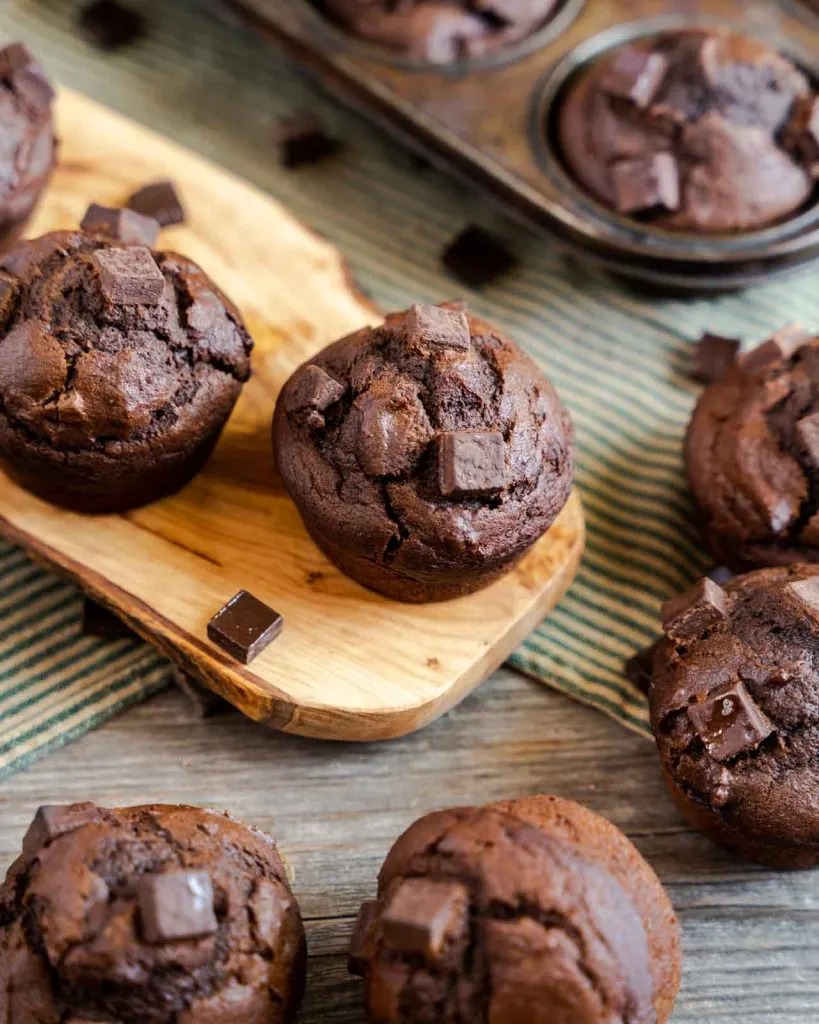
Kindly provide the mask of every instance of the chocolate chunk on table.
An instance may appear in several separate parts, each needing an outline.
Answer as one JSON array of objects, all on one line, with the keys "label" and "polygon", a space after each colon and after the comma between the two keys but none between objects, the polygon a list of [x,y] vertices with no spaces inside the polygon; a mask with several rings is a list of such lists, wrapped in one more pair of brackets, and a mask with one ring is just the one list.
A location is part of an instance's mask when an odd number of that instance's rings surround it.
[{"label": "chocolate chunk on table", "polygon": [[441,348],[469,350],[471,338],[467,316],[463,309],[443,307],[435,305],[415,304],[408,311],[404,327],[405,337],[409,344],[416,346],[430,345]]},{"label": "chocolate chunk on table", "polygon": [[403,882],[393,894],[381,917],[381,926],[384,939],[395,951],[419,955],[432,965],[438,960],[448,940],[459,937],[467,928],[468,906],[468,893],[464,886],[456,882],[441,882],[420,878],[411,878]]},{"label": "chocolate chunk on table", "polygon": [[725,593],[719,585],[706,577],[701,580],[693,587],[684,593],[664,604],[662,610],[664,632],[674,640],[683,641],[692,639],[726,619]]},{"label": "chocolate chunk on table", "polygon": [[95,0],[81,9],[78,18],[78,26],[82,34],[94,45],[103,50],[115,50],[136,42],[145,34],[147,23],[143,14],[114,0]]},{"label": "chocolate chunk on table", "polygon": [[276,128],[275,139],[279,152],[280,163],[287,169],[296,169],[303,166],[315,164],[337,153],[341,147],[340,142],[331,136],[325,125],[314,114],[307,112],[296,112],[288,117],[281,119]]},{"label": "chocolate chunk on table", "polygon": [[137,639],[137,634],[116,615],[103,606],[89,598],[85,598],[83,603],[82,628],[83,634],[108,640]]},{"label": "chocolate chunk on table", "polygon": [[447,497],[470,498],[490,497],[503,489],[505,472],[504,447],[503,435],[497,431],[449,431],[441,434],[438,440],[438,480],[441,493]]},{"label": "chocolate chunk on table", "polygon": [[159,222],[155,218],[143,215],[131,209],[109,208],[93,203],[88,209],[80,225],[81,229],[91,234],[101,235],[128,244],[133,244],[152,248],[156,245],[160,228]]},{"label": "chocolate chunk on table", "polygon": [[146,942],[154,944],[197,938],[214,934],[219,926],[214,911],[214,897],[211,879],[207,872],[190,870],[144,875],[139,881],[137,895],[143,936]]},{"label": "chocolate chunk on table", "polygon": [[59,837],[100,819],[99,809],[92,803],[85,802],[69,805],[44,805],[39,808],[23,840],[23,856],[31,859],[42,849]]},{"label": "chocolate chunk on table", "polygon": [[691,375],[696,380],[702,383],[709,384],[719,380],[735,362],[740,348],[740,340],[706,332],[701,337],[694,347]]},{"label": "chocolate chunk on table", "polygon": [[737,682],[688,706],[688,716],[710,755],[720,761],[725,761],[756,748],[765,739],[775,731],[775,727],[756,704],[742,681]]},{"label": "chocolate chunk on table", "polygon": [[147,184],[135,192],[127,201],[127,208],[143,215],[154,219],[163,227],[181,224],[185,219],[185,212],[177,191],[173,183],[167,179]]},{"label": "chocolate chunk on table", "polygon": [[283,617],[243,589],[233,597],[210,621],[207,628],[208,636],[211,640],[242,663],[248,664],[270,644],[280,633],[283,627]]},{"label": "chocolate chunk on table", "polygon": [[134,246],[122,249],[104,249],[96,251],[92,257],[99,274],[101,289],[104,297],[112,304],[133,305],[154,305],[159,302],[164,292],[165,280],[149,249],[144,247]]},{"label": "chocolate chunk on table", "polygon": [[497,238],[480,227],[470,225],[443,251],[442,262],[446,269],[458,280],[470,287],[478,289],[490,284],[509,271],[517,264],[517,260]]}]

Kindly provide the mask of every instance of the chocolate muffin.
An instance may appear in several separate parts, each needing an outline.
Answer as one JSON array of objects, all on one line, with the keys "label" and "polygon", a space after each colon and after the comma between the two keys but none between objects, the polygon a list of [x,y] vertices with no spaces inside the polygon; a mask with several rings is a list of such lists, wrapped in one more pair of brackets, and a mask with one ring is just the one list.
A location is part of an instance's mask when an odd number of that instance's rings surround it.
[{"label": "chocolate muffin", "polygon": [[675,31],[635,40],[604,54],[570,84],[558,114],[559,143],[568,168],[581,186],[609,208],[625,216],[641,218],[666,229],[708,233],[742,232],[774,225],[801,210],[813,195],[819,162],[819,100],[809,80],[791,61],[757,40],[721,29]]},{"label": "chocolate muffin", "polygon": [[317,544],[341,570],[362,584],[398,600],[417,602],[454,598],[481,588],[507,571],[550,526],[568,499],[573,475],[571,424],[554,390],[530,359],[495,329],[456,306],[414,306],[406,312],[390,314],[381,328],[366,328],[331,345],[295,372],[279,395],[274,420],[274,450],[282,479]]},{"label": "chocolate muffin", "polygon": [[22,855],[12,866],[0,891],[0,1019],[15,1024],[80,1024],[89,1021],[136,1024],[284,1024],[293,1020],[304,990],[305,942],[300,915],[273,840],[221,814],[190,807],[150,806],[105,811],[89,803],[40,809],[24,840]]},{"label": "chocolate muffin", "polygon": [[57,146],[52,115],[52,106],[55,93],[44,71],[22,43],[12,43],[0,49],[0,253],[9,247],[21,234],[55,168]]},{"label": "chocolate muffin", "polygon": [[57,232],[18,245],[0,261],[0,462],[14,480],[46,500],[83,512],[116,512],[147,503],[177,490],[201,468],[212,450],[249,374],[251,341],[237,310],[196,264],[176,254],[156,252],[143,245],[126,245],[104,233]]},{"label": "chocolate muffin", "polygon": [[[351,947],[350,968],[364,978],[368,1017],[372,1022],[467,1024],[483,1021],[523,1024],[644,1024],[667,1020],[680,979],[677,923],[656,878],[627,841],[615,829],[575,804],[534,800],[481,809],[461,808],[431,814],[418,821],[395,843],[380,873],[378,900],[363,906]],[[671,963],[654,966],[655,957],[671,956]],[[655,978],[662,978],[667,991],[655,992]],[[649,886],[637,901],[632,894],[641,884]],[[643,915],[650,919],[652,932],[648,933]]]},{"label": "chocolate muffin", "polygon": [[545,24],[558,8],[560,0],[403,0],[399,3],[389,0],[314,0],[318,8],[329,18],[354,36],[411,57],[439,64],[449,64],[465,59],[479,57],[527,37]]},{"label": "chocolate muffin", "polygon": [[707,544],[718,564],[726,564],[737,571],[767,565],[819,561],[819,340],[799,327],[787,328],[744,356],[702,394],[689,425],[685,447],[685,461],[689,480],[697,503]]},{"label": "chocolate muffin", "polygon": [[763,569],[736,578],[722,587],[707,578],[663,608],[666,638],[656,653],[650,697],[652,723],[668,788],[688,820],[713,840],[737,851],[742,857],[777,867],[809,867],[819,864],[819,760],[819,669],[816,658],[819,641],[819,569],[807,565]]}]

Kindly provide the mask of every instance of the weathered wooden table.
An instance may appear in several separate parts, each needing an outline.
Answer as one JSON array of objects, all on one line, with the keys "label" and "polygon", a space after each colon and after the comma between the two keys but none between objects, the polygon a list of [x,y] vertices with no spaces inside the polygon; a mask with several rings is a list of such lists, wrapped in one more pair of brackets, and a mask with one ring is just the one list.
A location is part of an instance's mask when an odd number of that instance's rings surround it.
[{"label": "weathered wooden table", "polygon": [[[674,1021],[695,1024],[808,1024],[819,1019],[819,873],[779,874],[738,864],[686,828],[664,795],[652,745],[599,715],[508,671],[501,671],[456,711],[418,735],[387,745],[360,747],[323,744],[272,734],[231,713],[207,722],[194,721],[181,693],[166,693],[13,778],[0,787],[0,867],[10,862],[33,810],[40,803],[89,799],[108,805],[156,801],[190,802],[223,808],[274,833],[295,872],[295,886],[307,923],[312,959],[309,989],[302,1020],[307,1024],[362,1021],[356,984],[346,977],[344,948],[358,903],[372,893],[380,860],[396,836],[414,818],[441,805],[480,802],[535,792],[558,792],[608,815],[633,838],[667,884],[684,925],[686,961],[684,987]],[[153,32],[141,46],[106,58],[81,44],[71,29],[76,0],[13,0],[0,8],[0,32],[28,39],[61,80],[149,124],[245,175],[284,200],[307,222],[321,226],[351,257],[358,276],[384,306],[399,305],[416,289],[447,291],[437,268],[437,248],[479,207],[449,182],[433,174],[420,184],[414,175],[411,202],[395,202],[411,165],[404,154],[350,115],[325,103],[328,118],[351,146],[333,173],[318,168],[288,177],[271,160],[271,126],[275,115],[298,105],[324,103],[251,35],[200,13],[196,0],[128,0],[148,12]]]}]

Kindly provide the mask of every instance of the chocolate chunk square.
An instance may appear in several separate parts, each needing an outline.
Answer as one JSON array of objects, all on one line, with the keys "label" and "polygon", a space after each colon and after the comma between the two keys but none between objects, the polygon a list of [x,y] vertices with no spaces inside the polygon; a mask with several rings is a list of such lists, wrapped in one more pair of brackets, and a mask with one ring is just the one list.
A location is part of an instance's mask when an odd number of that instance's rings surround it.
[{"label": "chocolate chunk square", "polygon": [[190,870],[143,875],[136,887],[143,939],[150,944],[158,944],[213,935],[219,926],[214,911],[214,897],[211,879],[207,872]]},{"label": "chocolate chunk square", "polygon": [[819,621],[819,575],[787,583],[784,587],[784,596],[793,603],[802,614],[814,620]]},{"label": "chocolate chunk square", "polygon": [[744,355],[741,360],[742,370],[750,374],[763,374],[767,371],[778,366],[791,358],[799,349],[812,340],[812,336],[800,325],[792,325],[779,331],[772,337]]},{"label": "chocolate chunk square", "polygon": [[207,628],[208,638],[243,664],[248,664],[259,654],[280,634],[283,627],[283,617],[243,589],[233,597],[210,621]]},{"label": "chocolate chunk square", "polygon": [[367,901],[361,906],[350,941],[348,952],[348,968],[350,973],[357,976],[363,976],[370,961],[375,952],[374,931],[374,926],[378,916],[378,901]]},{"label": "chocolate chunk square", "polygon": [[664,604],[662,610],[664,632],[673,639],[680,641],[691,640],[723,621],[726,617],[726,595],[720,586],[706,577],[689,590]]},{"label": "chocolate chunk square", "polygon": [[422,347],[426,345],[448,349],[469,350],[471,338],[468,320],[464,310],[431,305],[414,304],[407,313],[404,329],[407,341],[414,346]]},{"label": "chocolate chunk square", "polygon": [[722,378],[727,371],[734,363],[738,354],[741,344],[739,339],[726,337],[706,332],[701,337],[695,346],[693,353],[693,362],[691,374],[694,379],[705,384],[713,383]]},{"label": "chocolate chunk square", "polygon": [[610,95],[628,100],[641,109],[647,108],[656,96],[664,80],[669,68],[668,58],[660,52],[649,52],[633,47],[625,46],[618,51],[602,83],[603,89]]},{"label": "chocolate chunk square", "polygon": [[501,242],[490,233],[477,226],[470,226],[461,233],[445,250],[442,256],[443,265],[457,279],[472,288],[479,289],[492,283],[509,271],[517,264],[517,260]]},{"label": "chocolate chunk square", "polygon": [[127,244],[133,244],[153,248],[156,244],[159,233],[159,223],[154,219],[128,209],[107,208],[98,204],[92,204],[88,209],[80,225],[81,229],[87,233],[105,236]]},{"label": "chocolate chunk square", "polygon": [[503,490],[505,474],[505,456],[503,435],[496,431],[458,432],[446,432],[440,435],[438,443],[438,480],[441,494],[447,497],[470,498],[489,497]]},{"label": "chocolate chunk square", "polygon": [[687,710],[688,716],[710,755],[720,761],[725,761],[756,748],[765,739],[775,731],[775,727],[754,701],[741,680],[732,685],[706,697],[689,706]]},{"label": "chocolate chunk square", "polygon": [[344,386],[328,374],[322,367],[312,364],[297,370],[285,395],[285,408],[288,413],[295,413],[307,410],[324,411],[342,398],[346,390]]},{"label": "chocolate chunk square", "polygon": [[0,49],[0,75],[31,109],[39,113],[47,111],[56,94],[44,70],[24,44],[17,42]]},{"label": "chocolate chunk square", "polygon": [[381,927],[385,941],[397,952],[421,955],[429,964],[436,964],[449,941],[460,937],[467,927],[468,895],[464,886],[455,882],[439,882],[421,878],[412,878],[405,881],[395,890],[381,917]]},{"label": "chocolate chunk square", "polygon": [[100,811],[94,804],[86,802],[69,805],[44,805],[39,808],[32,823],[27,831],[23,841],[23,856],[31,859],[42,849],[61,836],[77,830],[83,826],[100,820]]},{"label": "chocolate chunk square", "polygon": [[663,152],[644,157],[621,160],[613,164],[610,170],[615,196],[615,204],[618,211],[625,214],[647,212],[655,210],[677,211],[681,202],[679,166],[673,154]]},{"label": "chocolate chunk square", "polygon": [[103,606],[86,597],[83,604],[82,634],[108,640],[137,639],[137,634],[116,615]]},{"label": "chocolate chunk square", "polygon": [[135,305],[155,305],[160,301],[164,292],[165,280],[149,249],[144,247],[135,246],[121,249],[100,249],[91,256],[98,271],[102,293],[111,304]]},{"label": "chocolate chunk square", "polygon": [[297,169],[303,166],[313,165],[337,153],[341,147],[340,142],[332,137],[322,122],[312,113],[302,111],[280,121],[277,127],[276,138],[281,166],[290,169]]},{"label": "chocolate chunk square", "polygon": [[796,425],[796,437],[806,461],[814,469],[819,469],[819,413],[814,413],[799,420]]},{"label": "chocolate chunk square", "polygon": [[142,14],[114,0],[95,0],[81,9],[78,18],[78,27],[89,42],[102,50],[113,51],[134,43],[144,35],[146,30],[146,20]]},{"label": "chocolate chunk square", "polygon": [[168,179],[147,184],[133,194],[127,201],[127,208],[145,216],[156,220],[161,227],[176,225],[183,223],[185,219],[184,209],[175,187]]}]

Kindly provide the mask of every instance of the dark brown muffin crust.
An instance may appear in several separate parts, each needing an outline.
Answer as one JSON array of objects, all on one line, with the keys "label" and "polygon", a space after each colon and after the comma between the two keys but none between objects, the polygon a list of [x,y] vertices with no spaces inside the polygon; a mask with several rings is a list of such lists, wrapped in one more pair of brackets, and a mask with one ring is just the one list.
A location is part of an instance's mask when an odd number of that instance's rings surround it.
[{"label": "dark brown muffin crust", "polygon": [[80,232],[57,232],[20,244],[0,262],[0,461],[13,478],[44,499],[85,512],[113,512],[140,505],[178,489],[202,467],[216,442],[249,373],[250,338],[236,309],[195,264],[177,255],[152,251]]},{"label": "dark brown muffin crust", "polygon": [[399,3],[389,0],[314,0],[315,5],[328,17],[353,35],[415,58],[439,64],[449,64],[463,59],[479,57],[527,37],[544,25],[558,8],[559,0],[403,0]]},{"label": "dark brown muffin crust", "polygon": [[283,1024],[293,1020],[303,992],[305,949],[300,914],[272,839],[223,815],[190,807],[150,806],[108,811],[83,804],[41,809],[25,840],[23,852],[0,889],[0,1019],[15,1024],[58,1024],[83,1021],[137,1024]]},{"label": "dark brown muffin crust", "polygon": [[664,608],[666,638],[656,654],[650,700],[652,723],[669,789],[690,822],[715,841],[732,848],[745,858],[780,867],[808,867],[819,864],[819,664],[819,577],[815,568],[797,566],[760,570],[734,579],[723,587],[706,580]]},{"label": "dark brown muffin crust", "polygon": [[52,115],[53,90],[44,71],[22,43],[11,43],[0,50],[0,252],[12,244],[20,234],[48,182],[55,167],[57,146]]},{"label": "dark brown muffin crust", "polygon": [[431,814],[415,823],[394,845],[379,876],[379,898],[354,964],[363,974],[369,1018],[375,1022],[475,1024],[492,1021],[516,1024],[644,1024],[655,1021],[647,937],[639,916],[623,887],[603,867],[584,856],[578,847],[510,815],[491,809],[463,808]]},{"label": "dark brown muffin crust", "polygon": [[382,327],[362,330],[329,346],[290,378],[278,399],[274,421],[274,449],[282,479],[317,544],[349,577],[399,600],[422,601],[449,599],[478,589],[509,569],[550,526],[568,499],[573,472],[570,422],[552,387],[529,358],[489,325],[454,308],[419,306],[389,316]]},{"label": "dark brown muffin crust", "polygon": [[686,470],[701,516],[706,541],[717,562],[741,571],[758,566],[819,561],[819,339],[798,328],[785,329],[742,358],[703,393],[690,422],[685,447]]},{"label": "dark brown muffin crust", "polygon": [[747,231],[773,225],[800,210],[812,196],[819,152],[817,98],[806,76],[783,56],[754,39],[717,29],[676,31],[630,42],[600,57],[571,84],[559,112],[559,140],[566,163],[579,184],[608,207],[624,215],[646,219],[664,228],[702,233]]}]

